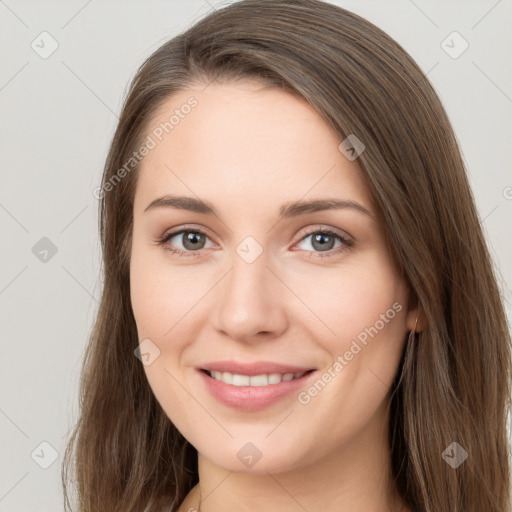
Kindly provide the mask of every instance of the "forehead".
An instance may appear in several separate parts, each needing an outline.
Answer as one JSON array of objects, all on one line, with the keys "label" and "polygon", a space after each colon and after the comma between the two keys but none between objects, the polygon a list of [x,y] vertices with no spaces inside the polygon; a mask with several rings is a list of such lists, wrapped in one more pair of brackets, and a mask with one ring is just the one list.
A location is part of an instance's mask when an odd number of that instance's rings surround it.
[{"label": "forehead", "polygon": [[278,89],[266,89],[259,82],[238,82],[194,87],[178,92],[166,100],[149,124],[147,132],[155,144],[141,162],[135,198],[135,209],[142,211],[151,200],[166,193],[193,195],[207,199],[216,205],[228,202],[236,207],[255,208],[313,196],[339,196],[347,199],[357,199],[370,207],[372,200],[356,161],[350,161],[339,151],[338,146],[342,140],[322,118],[305,100]]}]

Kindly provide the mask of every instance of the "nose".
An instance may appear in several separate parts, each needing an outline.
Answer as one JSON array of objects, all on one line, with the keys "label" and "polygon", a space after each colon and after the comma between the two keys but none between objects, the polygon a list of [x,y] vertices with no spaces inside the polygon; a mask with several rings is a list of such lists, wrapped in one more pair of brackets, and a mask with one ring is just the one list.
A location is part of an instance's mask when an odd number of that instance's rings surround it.
[{"label": "nose", "polygon": [[246,261],[235,252],[233,256],[231,269],[217,287],[215,302],[214,327],[220,332],[237,341],[248,343],[264,339],[272,339],[281,336],[287,327],[286,301],[290,299],[290,292],[269,265],[265,250],[255,261],[251,262]]}]

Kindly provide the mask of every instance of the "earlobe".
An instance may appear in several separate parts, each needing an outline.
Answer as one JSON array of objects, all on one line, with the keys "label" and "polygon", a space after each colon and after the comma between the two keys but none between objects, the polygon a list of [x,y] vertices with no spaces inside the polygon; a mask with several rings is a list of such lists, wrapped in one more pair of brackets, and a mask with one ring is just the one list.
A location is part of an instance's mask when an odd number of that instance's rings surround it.
[{"label": "earlobe", "polygon": [[411,290],[409,290],[410,293],[408,303],[407,316],[406,323],[407,331],[411,333],[416,333],[423,332],[426,328],[426,324],[427,324],[425,316],[424,311],[418,298],[416,294]]},{"label": "earlobe", "polygon": [[418,311],[415,318],[415,322],[414,326],[412,330],[413,333],[418,332],[417,329],[418,315]]},{"label": "earlobe", "polygon": [[424,331],[426,326],[423,310],[420,305],[416,306],[408,311],[407,326],[408,331],[412,332],[417,333]]}]

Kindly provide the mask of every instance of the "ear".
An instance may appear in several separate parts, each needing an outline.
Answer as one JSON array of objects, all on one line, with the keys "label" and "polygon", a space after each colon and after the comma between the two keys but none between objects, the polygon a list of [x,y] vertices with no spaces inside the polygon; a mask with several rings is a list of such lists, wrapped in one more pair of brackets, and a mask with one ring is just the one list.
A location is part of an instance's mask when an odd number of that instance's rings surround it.
[{"label": "ear", "polygon": [[422,307],[417,298],[411,297],[408,308],[407,312],[406,321],[407,330],[410,331],[421,332],[425,330],[427,325],[427,321]]}]

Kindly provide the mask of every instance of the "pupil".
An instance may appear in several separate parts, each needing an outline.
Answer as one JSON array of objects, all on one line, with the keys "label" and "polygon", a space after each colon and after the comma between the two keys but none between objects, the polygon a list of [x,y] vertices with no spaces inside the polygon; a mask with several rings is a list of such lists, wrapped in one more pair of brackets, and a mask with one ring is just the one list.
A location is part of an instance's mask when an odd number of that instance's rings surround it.
[{"label": "pupil", "polygon": [[197,245],[200,240],[201,234],[194,232],[187,232],[185,237],[185,241],[184,246],[189,249],[197,249],[198,247]]},{"label": "pupil", "polygon": [[[331,247],[334,240],[332,236],[331,235],[321,234],[317,234],[313,239],[313,245],[314,247],[317,242],[319,246],[314,248],[319,248],[323,250],[328,250],[333,247]],[[329,242],[325,242],[325,239],[330,239],[331,243],[329,245]]]}]

